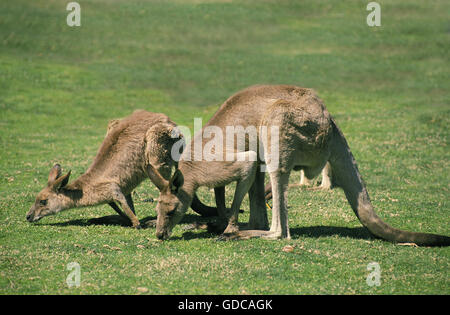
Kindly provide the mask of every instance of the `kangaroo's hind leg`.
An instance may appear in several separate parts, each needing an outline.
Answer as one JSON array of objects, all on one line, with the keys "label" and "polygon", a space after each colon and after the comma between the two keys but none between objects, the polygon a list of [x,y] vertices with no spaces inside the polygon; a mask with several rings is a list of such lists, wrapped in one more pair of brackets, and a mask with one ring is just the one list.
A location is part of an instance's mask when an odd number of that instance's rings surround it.
[{"label": "kangaroo's hind leg", "polygon": [[250,229],[263,230],[267,230],[269,226],[268,221],[266,205],[265,200],[265,192],[264,181],[265,173],[259,170],[259,167],[255,175],[255,179],[251,187],[249,192],[250,208],[250,215],[248,227]]},{"label": "kangaroo's hind leg", "polygon": [[269,174],[272,185],[273,202],[272,213],[272,221],[270,231],[265,235],[263,235],[263,238],[271,239],[275,239],[284,238],[290,239],[290,233],[288,223],[288,215],[287,202],[288,188],[289,178],[290,172],[284,172],[277,170]]},{"label": "kangaroo's hind leg", "polygon": [[273,197],[272,220],[270,231],[264,230],[244,230],[236,232],[232,238],[237,239],[262,238],[274,240],[284,238],[291,239],[288,223],[287,202],[287,195],[289,178],[290,172],[283,172],[275,171],[270,173],[269,172],[272,188]]}]

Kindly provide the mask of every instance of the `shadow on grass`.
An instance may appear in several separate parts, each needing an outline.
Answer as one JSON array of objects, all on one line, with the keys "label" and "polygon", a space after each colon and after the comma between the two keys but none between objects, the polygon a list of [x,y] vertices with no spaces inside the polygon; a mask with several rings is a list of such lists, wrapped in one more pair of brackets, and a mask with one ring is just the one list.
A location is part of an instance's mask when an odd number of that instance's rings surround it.
[{"label": "shadow on grass", "polygon": [[311,237],[316,238],[321,237],[334,236],[347,237],[357,239],[361,239],[370,240],[375,239],[366,228],[361,226],[362,227],[348,228],[350,227],[327,226],[311,226],[309,227],[305,227],[293,228],[290,230],[292,238]]},{"label": "shadow on grass", "polygon": [[[211,221],[215,219],[212,217],[204,218],[198,215],[188,214],[183,217],[183,218],[180,224],[188,224],[187,230],[181,237],[175,236],[172,237],[168,240],[181,240],[202,239],[218,237],[218,235],[195,227]],[[110,215],[91,219],[79,219],[63,222],[43,224],[40,225],[65,227],[68,226],[79,226],[110,225],[131,228],[131,224],[129,221],[118,215]],[[140,219],[141,224],[143,229],[154,228],[156,223],[156,216],[150,216]],[[192,232],[193,229],[199,232]]]},{"label": "shadow on grass", "polygon": [[[365,227],[357,227],[353,228],[333,226],[313,226],[309,227],[292,228],[290,231],[292,239],[309,238],[314,238],[334,236],[344,237],[356,239],[373,240],[374,238],[370,233]],[[169,239],[178,240],[185,240],[205,238],[217,238],[217,240],[221,240],[217,234],[206,231],[198,232],[187,231],[180,237],[172,237]],[[240,228],[245,228],[245,224],[239,224]]]},{"label": "shadow on grass", "polygon": [[[292,239],[298,239],[304,237],[311,238],[315,238],[333,236],[347,237],[357,239],[371,240],[375,239],[365,227],[357,227],[353,228],[333,226],[312,226],[308,227],[298,227],[290,229]],[[190,214],[186,214],[180,223],[189,225],[181,237],[174,236],[170,238],[174,240],[186,240],[204,238],[214,238],[219,235],[198,227],[214,220],[214,218],[204,218],[198,215]],[[130,222],[119,215],[111,215],[98,218],[88,219],[80,219],[63,222],[44,224],[42,225],[57,226],[63,227],[66,226],[81,226],[104,225],[110,225],[126,227],[131,227]],[[139,220],[144,228],[155,228],[156,216],[149,216]],[[241,223],[240,227],[245,229],[245,224]]]},{"label": "shadow on grass", "polygon": [[[88,219],[79,219],[62,222],[43,224],[40,225],[57,226],[63,227],[66,226],[81,226],[104,225],[110,225],[127,227],[131,227],[130,221],[118,215],[108,215],[103,217]],[[200,222],[209,222],[213,218],[203,218],[197,215],[188,214],[185,215],[180,223],[183,224],[192,224]],[[156,216],[148,216],[139,220],[143,226],[143,228],[153,228],[156,221]]]}]

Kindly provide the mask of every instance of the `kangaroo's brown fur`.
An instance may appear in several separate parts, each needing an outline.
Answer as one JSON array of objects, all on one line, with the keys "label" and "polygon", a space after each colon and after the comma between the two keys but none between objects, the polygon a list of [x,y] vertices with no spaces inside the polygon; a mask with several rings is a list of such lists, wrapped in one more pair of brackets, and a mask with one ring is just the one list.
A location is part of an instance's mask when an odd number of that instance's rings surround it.
[{"label": "kangaroo's brown fur", "polygon": [[[150,164],[165,178],[169,180],[174,162],[171,156],[171,146],[183,136],[174,137],[176,124],[163,114],[137,110],[126,118],[111,120],[105,137],[93,162],[85,173],[69,184],[70,172],[65,175],[61,175],[61,168],[57,163],[50,171],[47,185],[37,196],[35,202],[27,214],[27,220],[31,222],[36,221],[47,215],[54,214],[66,209],[102,204],[107,203],[122,216],[129,218],[133,227],[139,228],[140,224],[135,214],[131,193],[147,176],[147,170]],[[123,209],[126,215],[123,214],[117,204]]]},{"label": "kangaroo's brown fur", "polygon": [[[333,174],[333,178],[344,191],[347,199],[359,220],[374,236],[395,242],[411,242],[420,245],[450,245],[450,238],[446,236],[403,231],[393,228],[382,221],[375,213],[356,163],[342,132],[326,109],[323,103],[313,90],[294,86],[282,85],[263,85],[248,88],[233,95],[226,101],[209,121],[207,126],[216,126],[224,130],[228,126],[279,126],[279,167],[269,169],[273,198],[272,223],[269,231],[258,230],[241,231],[234,233],[241,238],[260,236],[273,239],[290,237],[287,208],[287,192],[289,176],[292,169],[302,169],[307,178],[311,179],[318,175],[325,165],[329,161]],[[160,180],[157,186],[161,191],[158,207],[158,216],[157,235],[162,238],[167,238],[174,224],[178,222],[186,210],[197,187],[201,185],[209,185],[220,187],[233,180],[244,178],[243,170],[255,171],[253,165],[236,165],[235,162],[180,161],[179,169],[169,183]],[[258,170],[250,190],[250,227],[266,225],[267,217],[264,201],[264,177]],[[264,147],[265,162],[270,164],[270,156],[267,151],[270,147],[270,136],[263,140],[260,135],[260,145]],[[242,187],[237,198],[240,199],[246,187]],[[237,150],[236,146],[227,150]],[[157,171],[153,169],[154,178]]]}]

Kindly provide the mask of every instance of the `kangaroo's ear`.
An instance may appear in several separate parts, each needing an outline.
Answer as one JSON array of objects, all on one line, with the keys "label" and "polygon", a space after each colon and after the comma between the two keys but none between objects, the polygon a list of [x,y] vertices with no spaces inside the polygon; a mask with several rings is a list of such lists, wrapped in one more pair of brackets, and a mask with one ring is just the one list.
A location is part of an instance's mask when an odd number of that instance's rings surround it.
[{"label": "kangaroo's ear", "polygon": [[180,170],[177,168],[169,183],[171,191],[176,193],[181,186],[183,185],[184,181],[184,177]]},{"label": "kangaroo's ear", "polygon": [[178,126],[169,125],[168,129],[170,137],[177,140],[180,139],[184,138],[184,136],[181,131],[178,127]]},{"label": "kangaroo's ear", "polygon": [[57,178],[50,186],[53,191],[57,192],[62,188],[67,185],[71,172],[70,170],[68,173],[64,175]]},{"label": "kangaroo's ear", "polygon": [[55,164],[50,171],[48,178],[48,184],[49,186],[55,182],[61,175],[61,167],[59,164]]},{"label": "kangaroo's ear", "polygon": [[121,119],[114,119],[110,120],[108,124],[107,129],[106,135],[107,135],[120,123]]}]

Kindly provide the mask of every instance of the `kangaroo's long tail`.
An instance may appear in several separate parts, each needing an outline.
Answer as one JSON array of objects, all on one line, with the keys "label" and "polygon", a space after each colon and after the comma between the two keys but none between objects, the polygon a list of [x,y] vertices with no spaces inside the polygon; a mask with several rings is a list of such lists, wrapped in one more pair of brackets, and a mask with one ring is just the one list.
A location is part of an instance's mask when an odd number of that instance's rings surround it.
[{"label": "kangaroo's long tail", "polygon": [[409,242],[424,246],[446,246],[450,245],[450,237],[440,235],[412,232],[400,230],[392,227],[383,221],[377,216],[371,203],[365,185],[357,167],[356,162],[342,133],[332,118],[333,132],[330,146],[331,150],[330,163],[332,167],[333,174],[338,184],[342,187],[349,202],[353,210],[360,221],[374,236],[393,242]]},{"label": "kangaroo's long tail", "polygon": [[218,212],[216,207],[211,207],[204,204],[198,199],[197,194],[195,194],[191,206],[192,209],[199,214],[204,217],[207,217],[218,216]]}]

